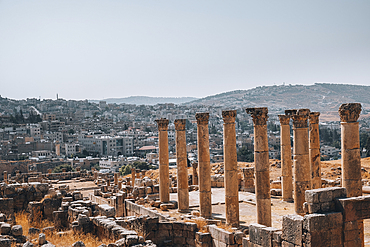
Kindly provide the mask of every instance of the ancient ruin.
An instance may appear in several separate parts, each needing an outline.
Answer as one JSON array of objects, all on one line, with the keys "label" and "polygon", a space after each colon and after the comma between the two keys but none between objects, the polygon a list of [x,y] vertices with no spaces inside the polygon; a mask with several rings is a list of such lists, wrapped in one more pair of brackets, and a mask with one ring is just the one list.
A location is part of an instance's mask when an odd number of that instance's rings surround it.
[{"label": "ancient ruin", "polygon": [[290,116],[286,115],[279,115],[280,124],[281,156],[282,179],[282,196],[283,200],[288,201],[293,201],[293,190],[292,169],[292,156],[291,149],[290,130],[290,126],[289,124],[290,120]]},{"label": "ancient ruin", "polygon": [[169,202],[169,168],[168,145],[168,135],[167,131],[169,122],[169,120],[165,119],[158,119],[160,120],[156,120],[158,126],[159,136],[158,144],[159,146],[159,159],[160,189],[159,193],[160,197],[160,201],[163,203]]},{"label": "ancient ruin", "polygon": [[[254,162],[240,165],[237,160],[236,110],[222,111],[223,125],[223,162],[211,167],[209,149],[210,141],[208,124],[210,116],[206,113],[196,113],[197,127],[198,163],[187,164],[186,119],[174,120],[176,163],[176,168],[169,169],[169,147],[168,132],[170,121],[166,119],[156,120],[158,127],[159,169],[142,170],[134,168],[128,169],[125,174],[100,172],[94,169],[86,170],[79,167],[73,171],[52,172],[48,169],[43,172],[3,172],[3,182],[0,187],[0,246],[21,246],[25,247],[36,246],[51,247],[68,235],[80,236],[81,240],[75,241],[67,246],[90,246],[82,237],[89,234],[101,243],[99,247],[152,246],[210,246],[244,247],[347,246],[356,247],[365,245],[364,220],[370,218],[370,196],[362,196],[361,158],[358,120],[361,110],[361,104],[352,103],[340,105],[342,153],[341,168],[341,183],[325,181],[321,175],[318,127],[319,113],[311,112],[307,109],[287,110],[285,115],[279,115],[280,124],[281,164],[279,177],[270,180],[273,167],[279,167],[278,161],[270,162],[267,130],[268,108],[247,108],[246,112],[253,117]],[[290,119],[293,119],[293,163],[290,142]],[[21,214],[27,214],[29,226],[22,226]],[[46,227],[40,223],[50,222]]]},{"label": "ancient ruin", "polygon": [[223,111],[222,115],[224,123],[224,152],[225,174],[225,200],[226,222],[227,224],[235,227],[239,226],[239,208],[238,185],[237,157],[236,144],[235,121],[236,114],[236,110],[232,111]]},{"label": "ancient ruin", "polygon": [[196,113],[197,126],[198,154],[199,179],[199,183],[200,211],[201,216],[205,218],[211,218],[212,213],[211,196],[211,181],[209,144],[209,129],[208,127],[209,113]]},{"label": "ancient ruin", "polygon": [[294,176],[295,177],[294,184],[294,198],[295,212],[300,215],[304,215],[303,204],[305,201],[305,191],[311,188],[311,184],[310,165],[309,158],[308,125],[307,121],[308,119],[309,109],[299,109],[296,113],[292,115],[293,121],[293,135],[294,139],[293,150]]},{"label": "ancient ruin", "polygon": [[188,179],[187,158],[185,129],[186,119],[176,119],[174,123],[175,123],[176,133],[176,148],[177,170],[177,181],[178,203],[178,207],[179,211],[186,212],[189,208],[189,198]]},{"label": "ancient ruin", "polygon": [[321,178],[320,159],[321,155],[320,154],[320,149],[319,126],[319,117],[320,113],[318,112],[310,112],[309,115],[309,155],[310,159],[311,181],[311,187],[312,189],[316,189],[321,188]]},{"label": "ancient ruin", "polygon": [[257,223],[262,224],[266,226],[271,226],[271,208],[270,187],[269,164],[268,140],[267,133],[268,108],[247,108],[246,112],[252,116],[254,125],[254,150],[256,187],[255,192],[256,196],[257,212]]}]

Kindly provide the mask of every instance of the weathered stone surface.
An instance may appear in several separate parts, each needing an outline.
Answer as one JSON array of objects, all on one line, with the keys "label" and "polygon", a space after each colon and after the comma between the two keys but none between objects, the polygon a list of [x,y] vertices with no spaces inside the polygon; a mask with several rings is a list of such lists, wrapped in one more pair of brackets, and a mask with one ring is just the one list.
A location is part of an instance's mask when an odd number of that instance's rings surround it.
[{"label": "weathered stone surface", "polygon": [[45,234],[44,233],[40,233],[38,239],[38,241],[39,245],[43,245],[47,243]]},{"label": "weathered stone surface", "polygon": [[303,222],[304,218],[302,216],[298,215],[287,215],[283,217],[282,232],[282,239],[286,241],[287,242],[300,246],[302,245]]},{"label": "weathered stone surface", "polygon": [[11,231],[11,235],[15,236],[13,237],[18,237],[23,235],[23,229],[21,225],[14,225],[13,227],[12,225]]},{"label": "weathered stone surface", "polygon": [[76,242],[71,246],[74,247],[85,247],[85,245],[82,241],[78,241]]},{"label": "weathered stone surface", "polygon": [[11,240],[9,239],[0,239],[0,247],[11,247]]},{"label": "weathered stone surface", "polygon": [[24,243],[22,247],[34,247],[33,243],[32,243],[28,241],[25,243]]},{"label": "weathered stone surface", "polygon": [[211,218],[212,214],[211,195],[211,171],[210,162],[209,139],[209,130],[208,125],[209,113],[196,113],[197,125],[197,140],[199,171],[199,184],[200,206],[200,213],[202,217],[207,218]]},{"label": "weathered stone surface", "polygon": [[11,225],[7,223],[5,223],[1,225],[0,229],[1,235],[9,235],[11,231]]}]

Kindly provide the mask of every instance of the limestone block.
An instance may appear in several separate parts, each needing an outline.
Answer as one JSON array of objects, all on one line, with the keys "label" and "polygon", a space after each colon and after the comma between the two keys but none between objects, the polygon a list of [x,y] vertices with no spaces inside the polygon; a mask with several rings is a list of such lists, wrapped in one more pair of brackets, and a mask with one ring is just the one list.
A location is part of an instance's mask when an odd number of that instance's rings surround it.
[{"label": "limestone block", "polygon": [[74,243],[73,242],[72,247],[85,247],[85,245],[82,241],[78,241]]},{"label": "limestone block", "polygon": [[114,217],[115,215],[115,208],[110,206],[107,204],[103,204],[98,206],[100,214],[103,216],[110,217]]},{"label": "limestone block", "polygon": [[265,247],[272,247],[273,237],[273,233],[279,230],[277,228],[269,227],[264,227],[266,228],[261,228],[261,245]]},{"label": "limestone block", "polygon": [[[285,215],[287,216],[283,216],[282,233],[282,240],[284,240],[287,242],[297,245],[302,245],[302,241],[303,225],[304,218],[302,216],[298,215]],[[285,245],[288,246],[290,245]]]},{"label": "limestone block", "polygon": [[0,246],[3,247],[11,247],[11,240],[9,239],[7,239],[3,238],[5,239],[0,239]]},{"label": "limestone block", "polygon": [[38,241],[39,245],[43,245],[47,243],[45,234],[44,233],[40,233],[38,239]]},{"label": "limestone block", "polygon": [[267,226],[255,223],[253,223],[249,225],[249,238],[250,242],[261,245],[262,243],[262,234],[261,232],[263,228],[267,228],[265,227]]},{"label": "limestone block", "polygon": [[28,242],[24,243],[22,247],[34,247],[34,246],[31,242],[27,241]]},{"label": "limestone block", "polygon": [[9,235],[9,234],[11,231],[11,225],[7,223],[5,223],[1,225],[0,229],[1,235]]},{"label": "limestone block", "polygon": [[21,225],[15,225],[11,227],[11,235],[13,235],[15,237],[19,237],[23,235],[23,229]]}]

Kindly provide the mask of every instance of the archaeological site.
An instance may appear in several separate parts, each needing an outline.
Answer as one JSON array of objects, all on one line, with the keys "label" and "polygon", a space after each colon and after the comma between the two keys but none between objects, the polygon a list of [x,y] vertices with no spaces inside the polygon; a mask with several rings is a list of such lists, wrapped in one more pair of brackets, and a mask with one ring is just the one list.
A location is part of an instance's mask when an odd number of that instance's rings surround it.
[{"label": "archaeological site", "polygon": [[320,158],[319,112],[312,112],[308,109],[287,109],[284,115],[279,115],[281,159],[270,159],[269,154],[267,127],[269,116],[267,107],[246,108],[244,113],[250,115],[253,122],[254,162],[242,163],[237,160],[235,121],[237,110],[222,111],[223,127],[223,162],[215,164],[210,161],[209,112],[196,113],[197,152],[198,158],[196,162],[188,162],[185,125],[187,119],[177,119],[173,122],[175,129],[176,166],[170,166],[168,131],[170,120],[165,118],[157,119],[159,164],[157,169],[143,170],[132,168],[130,174],[110,173],[78,168],[74,171],[64,170],[55,174],[50,168],[45,172],[3,171],[0,192],[0,247],[31,246],[51,247],[56,246],[92,247],[161,246],[216,247],[356,247],[365,246],[366,239],[370,239],[370,224],[366,220],[370,218],[370,197],[362,193],[370,193],[363,175],[368,172],[361,167],[359,121],[362,106],[358,103],[341,104],[338,112],[341,120],[341,166],[330,171],[336,173],[338,179],[325,178],[324,163]]}]

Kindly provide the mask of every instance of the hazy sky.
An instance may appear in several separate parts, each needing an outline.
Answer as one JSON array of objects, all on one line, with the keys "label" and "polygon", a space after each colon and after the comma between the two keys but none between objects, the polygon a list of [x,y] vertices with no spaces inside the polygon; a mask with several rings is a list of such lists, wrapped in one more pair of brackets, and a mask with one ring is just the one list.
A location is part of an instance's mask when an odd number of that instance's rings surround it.
[{"label": "hazy sky", "polygon": [[133,95],[160,96],[188,96],[201,97],[238,89],[247,89],[262,85],[287,84],[312,84],[316,82],[332,82],[370,85],[370,0],[329,0],[291,1],[235,0],[231,1],[219,0],[150,0],[146,1],[104,0],[43,0],[0,0],[0,96],[19,99],[29,97],[56,98],[56,94],[65,99],[101,99],[111,97],[125,97]]}]

